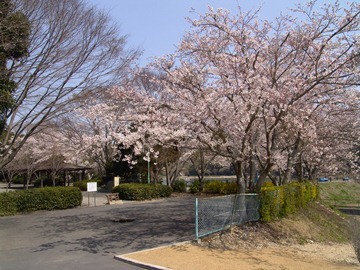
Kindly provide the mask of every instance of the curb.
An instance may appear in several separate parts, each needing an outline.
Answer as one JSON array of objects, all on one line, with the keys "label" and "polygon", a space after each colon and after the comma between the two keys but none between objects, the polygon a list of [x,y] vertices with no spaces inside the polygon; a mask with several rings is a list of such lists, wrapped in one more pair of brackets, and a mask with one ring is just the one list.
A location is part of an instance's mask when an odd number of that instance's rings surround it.
[{"label": "curb", "polygon": [[121,255],[115,255],[114,258],[115,259],[132,265],[140,267],[145,269],[152,270],[173,270],[170,268],[168,268],[160,266],[142,262],[134,259],[127,258],[126,256],[130,255],[144,252],[149,251],[155,250],[167,247],[182,245],[187,244],[193,242],[191,241],[183,241],[185,242],[175,243],[171,244],[154,248],[148,249],[143,250],[125,254]]},{"label": "curb", "polygon": [[[144,269],[153,270],[172,270],[171,268],[167,268],[160,266],[144,263],[139,261],[124,257],[125,256],[115,255],[114,258],[115,259],[126,263],[132,265],[140,267]],[[129,254],[131,254],[130,252]]]}]

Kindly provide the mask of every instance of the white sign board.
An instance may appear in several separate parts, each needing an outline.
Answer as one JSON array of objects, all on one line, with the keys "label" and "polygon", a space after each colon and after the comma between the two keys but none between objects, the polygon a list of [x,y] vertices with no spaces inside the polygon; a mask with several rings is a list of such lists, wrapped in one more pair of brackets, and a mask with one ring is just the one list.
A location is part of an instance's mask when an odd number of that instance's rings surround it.
[{"label": "white sign board", "polygon": [[96,192],[97,190],[97,182],[87,182],[87,192]]},{"label": "white sign board", "polygon": [[120,177],[116,176],[118,177],[114,177],[114,187],[118,186],[120,181]]}]

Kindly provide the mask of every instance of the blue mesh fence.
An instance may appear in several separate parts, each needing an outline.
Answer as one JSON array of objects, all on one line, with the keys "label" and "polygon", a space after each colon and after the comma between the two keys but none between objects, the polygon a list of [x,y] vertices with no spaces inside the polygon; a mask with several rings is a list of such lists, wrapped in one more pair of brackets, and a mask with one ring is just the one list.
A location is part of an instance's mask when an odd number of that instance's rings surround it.
[{"label": "blue mesh fence", "polygon": [[[239,194],[235,195],[222,196],[207,198],[196,198],[196,240],[203,236],[223,230],[227,229],[232,225],[239,225],[251,221],[256,221],[260,219],[259,209],[260,201],[257,194]],[[234,204],[235,208],[232,208]]]}]

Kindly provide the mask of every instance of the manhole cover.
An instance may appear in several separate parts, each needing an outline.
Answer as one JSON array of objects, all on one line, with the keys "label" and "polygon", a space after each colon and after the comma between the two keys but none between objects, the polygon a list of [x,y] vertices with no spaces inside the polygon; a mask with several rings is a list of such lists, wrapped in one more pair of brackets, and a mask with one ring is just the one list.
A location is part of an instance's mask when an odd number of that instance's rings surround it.
[{"label": "manhole cover", "polygon": [[133,218],[121,217],[115,217],[117,218],[112,218],[111,221],[114,222],[124,223],[127,222],[132,222],[136,219]]}]

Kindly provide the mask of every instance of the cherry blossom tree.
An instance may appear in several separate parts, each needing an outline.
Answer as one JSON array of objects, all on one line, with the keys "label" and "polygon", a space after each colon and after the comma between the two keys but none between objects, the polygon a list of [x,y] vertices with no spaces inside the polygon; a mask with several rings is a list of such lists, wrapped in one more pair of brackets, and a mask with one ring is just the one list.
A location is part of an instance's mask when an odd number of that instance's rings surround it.
[{"label": "cherry blossom tree", "polygon": [[[177,148],[179,143],[175,138],[182,137],[183,129],[174,130],[173,126],[175,122],[174,120],[178,115],[167,114],[167,115],[157,113],[162,105],[158,101],[158,95],[154,95],[153,91],[150,92],[146,89],[137,87],[133,80],[119,87],[114,87],[107,90],[105,95],[112,98],[106,98],[87,101],[87,105],[77,110],[78,114],[94,127],[90,133],[82,134],[80,141],[77,145],[90,156],[99,160],[102,167],[105,162],[120,158],[131,165],[135,165],[137,161],[133,158],[142,156],[145,161],[150,162],[152,167],[154,176],[158,176],[163,167],[167,167],[169,184],[179,173],[179,166],[178,162],[181,158],[180,153]],[[124,155],[130,148],[132,152]],[[176,149],[172,155],[170,149]]]},{"label": "cherry blossom tree", "polygon": [[200,191],[204,190],[203,189],[204,181],[204,177],[206,172],[209,165],[213,163],[216,157],[216,154],[212,153],[208,153],[207,154],[206,149],[202,149],[200,148],[194,151],[193,151],[189,158],[189,160],[197,176],[198,180],[200,184]]},{"label": "cherry blossom tree", "polygon": [[35,178],[40,178],[41,182],[41,188],[43,185],[43,179],[41,173],[46,170],[54,186],[56,185],[56,179],[60,172],[63,172],[64,164],[85,165],[89,166],[90,165],[86,159],[86,157],[81,156],[77,149],[73,145],[72,137],[67,136],[61,128],[54,123],[51,128],[49,126],[40,133],[35,134],[28,139],[22,148],[11,162],[6,165],[3,171],[7,176],[22,175],[24,178],[24,188],[27,189],[31,181]]},{"label": "cherry blossom tree", "polygon": [[[300,143],[317,141],[316,131],[319,127],[308,118],[315,106],[326,106],[330,100],[358,84],[355,78],[359,67],[353,64],[359,52],[355,33],[359,30],[359,4],[353,3],[344,10],[337,4],[324,6],[319,11],[315,11],[315,2],[311,2],[303,6],[299,5],[294,11],[300,13],[298,17],[290,16],[281,16],[272,23],[258,20],[256,13],[240,11],[238,15],[234,16],[224,9],[215,10],[209,8],[209,12],[195,20],[189,20],[194,29],[184,37],[176,53],[162,58],[154,63],[154,67],[167,75],[162,81],[167,95],[173,98],[166,105],[183,117],[182,125],[188,126],[190,136],[196,138],[211,151],[230,159],[236,171],[239,193],[245,192],[245,164],[256,155],[258,161],[260,174],[257,188],[259,188],[277,163],[282,167],[286,166],[286,157],[297,156]],[[288,149],[291,155],[283,155],[282,149]]]},{"label": "cherry blossom tree", "polygon": [[39,157],[36,163],[38,169],[44,166],[48,168],[49,174],[51,178],[53,186],[57,185],[56,184],[56,177],[63,168],[63,164],[72,162],[78,158],[69,146],[67,138],[63,137],[63,135],[55,129],[47,129],[46,131],[38,134],[34,136],[38,143],[35,149],[36,155]]},{"label": "cherry blossom tree", "polygon": [[42,142],[38,140],[34,137],[31,137],[26,143],[11,162],[5,166],[5,171],[12,171],[24,177],[24,189],[28,189],[32,176],[34,175],[38,167],[39,162],[43,157],[38,151],[39,147]]},{"label": "cherry blossom tree", "polygon": [[[155,145],[175,146],[181,149],[205,149],[231,163],[236,173],[239,194],[244,192],[249,185],[258,190],[275,169],[282,173],[282,180],[273,178],[275,185],[289,182],[295,167],[299,164],[314,164],[308,157],[324,156],[330,149],[334,152],[340,147],[346,151],[358,143],[351,139],[358,135],[358,96],[359,52],[358,37],[360,12],[358,3],[352,3],[344,9],[337,3],[318,7],[315,1],[294,8],[294,15],[282,15],[273,22],[261,21],[257,16],[257,12],[240,12],[234,16],[224,9],[212,10],[190,21],[192,29],[183,39],[175,53],[159,58],[147,67],[149,80],[159,91],[151,92],[130,82],[108,90],[112,100],[84,108],[83,115],[98,122],[107,131],[108,137],[94,134],[83,139],[90,145],[97,147],[105,140],[115,146],[133,147],[135,154],[145,153],[146,159],[152,154],[156,156]],[[345,114],[356,118],[353,124],[343,121]],[[260,176],[255,184],[253,178],[257,170]],[[161,74],[161,76],[149,76],[149,74]],[[327,137],[329,130],[331,126],[331,136]],[[327,154],[327,161],[332,156]]]},{"label": "cherry blossom tree", "polygon": [[360,131],[359,127],[360,93],[356,91],[347,91],[341,96],[335,97],[330,100],[330,104],[323,107],[316,119],[318,128],[317,139],[312,142],[305,145],[306,150],[302,151],[302,158],[306,169],[311,178],[316,178],[317,172],[338,173],[342,171],[348,173],[350,169],[356,172],[359,170],[358,156],[355,149],[359,145]]}]

